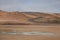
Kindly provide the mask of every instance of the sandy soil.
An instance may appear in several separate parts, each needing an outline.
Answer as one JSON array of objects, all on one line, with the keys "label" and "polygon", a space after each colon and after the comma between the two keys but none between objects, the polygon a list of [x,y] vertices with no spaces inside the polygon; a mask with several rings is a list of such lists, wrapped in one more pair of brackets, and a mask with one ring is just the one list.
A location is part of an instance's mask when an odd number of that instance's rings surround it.
[{"label": "sandy soil", "polygon": [[15,31],[18,32],[35,32],[33,31],[39,32],[37,31],[42,32],[49,32],[47,33],[52,32],[50,33],[55,33],[59,34],[59,35],[54,36],[56,35],[52,36],[46,35],[22,35],[18,34],[14,35],[9,34],[11,35],[7,34],[0,34],[0,40],[60,40],[60,31],[60,25],[0,25],[0,31],[4,32],[2,31],[7,32]]}]

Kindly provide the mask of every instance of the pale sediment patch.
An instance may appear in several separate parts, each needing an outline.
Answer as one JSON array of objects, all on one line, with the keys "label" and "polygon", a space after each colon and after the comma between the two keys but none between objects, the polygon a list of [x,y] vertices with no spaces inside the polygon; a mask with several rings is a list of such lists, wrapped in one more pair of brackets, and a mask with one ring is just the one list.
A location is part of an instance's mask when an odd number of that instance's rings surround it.
[{"label": "pale sediment patch", "polygon": [[33,32],[35,31],[29,32],[18,32],[14,31],[10,32],[1,31],[0,34],[4,34],[13,35],[18,35],[16,34],[23,35],[47,35],[51,36],[60,35],[60,34],[56,33],[46,32]]},{"label": "pale sediment patch", "polygon": [[44,32],[46,33],[42,32],[24,32],[21,34],[26,35],[54,35],[54,33],[50,33]]}]

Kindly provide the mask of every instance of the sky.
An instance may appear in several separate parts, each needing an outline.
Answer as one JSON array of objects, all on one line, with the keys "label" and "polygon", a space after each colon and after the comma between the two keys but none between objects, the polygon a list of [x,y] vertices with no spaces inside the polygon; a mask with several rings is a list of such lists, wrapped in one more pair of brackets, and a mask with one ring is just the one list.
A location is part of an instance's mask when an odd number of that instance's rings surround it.
[{"label": "sky", "polygon": [[55,13],[56,12],[60,12],[60,0],[0,0],[0,10],[9,11],[14,11],[27,12],[51,12]]}]

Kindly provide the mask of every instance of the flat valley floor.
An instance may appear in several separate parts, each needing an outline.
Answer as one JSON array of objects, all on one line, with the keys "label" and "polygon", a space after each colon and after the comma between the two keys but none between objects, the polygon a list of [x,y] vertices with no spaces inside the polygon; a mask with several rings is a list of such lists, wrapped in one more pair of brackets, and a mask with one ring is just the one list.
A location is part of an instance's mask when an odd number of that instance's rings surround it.
[{"label": "flat valley floor", "polygon": [[[60,40],[60,25],[0,25],[0,40]],[[19,34],[19,32],[20,32],[20,33]]]}]

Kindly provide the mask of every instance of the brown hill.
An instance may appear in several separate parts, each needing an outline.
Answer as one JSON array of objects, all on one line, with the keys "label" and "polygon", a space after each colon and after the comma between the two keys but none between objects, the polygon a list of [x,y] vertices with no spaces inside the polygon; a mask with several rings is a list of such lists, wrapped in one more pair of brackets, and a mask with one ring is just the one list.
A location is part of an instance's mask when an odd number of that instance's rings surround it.
[{"label": "brown hill", "polygon": [[38,24],[42,22],[46,22],[54,20],[60,18],[60,17],[56,16],[55,14],[51,14],[40,12],[17,12],[19,11],[13,12],[7,12],[0,10],[0,24]]}]

